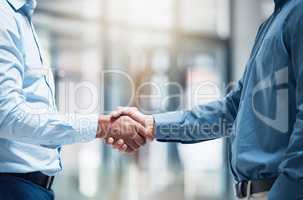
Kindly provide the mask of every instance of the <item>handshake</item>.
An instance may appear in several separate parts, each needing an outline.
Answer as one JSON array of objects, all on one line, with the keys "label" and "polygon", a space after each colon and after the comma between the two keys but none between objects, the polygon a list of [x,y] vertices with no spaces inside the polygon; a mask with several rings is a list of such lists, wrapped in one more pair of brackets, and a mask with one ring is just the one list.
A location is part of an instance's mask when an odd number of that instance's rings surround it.
[{"label": "handshake", "polygon": [[154,120],[153,116],[149,115],[145,115],[140,112],[137,108],[133,107],[120,107],[115,111],[114,111],[109,115],[104,115],[100,116],[98,124],[99,124],[97,135],[97,138],[104,139],[106,143],[113,146],[113,148],[118,150],[121,152],[125,152],[130,153],[138,151],[141,147],[145,145],[147,141],[152,141],[154,138]]}]

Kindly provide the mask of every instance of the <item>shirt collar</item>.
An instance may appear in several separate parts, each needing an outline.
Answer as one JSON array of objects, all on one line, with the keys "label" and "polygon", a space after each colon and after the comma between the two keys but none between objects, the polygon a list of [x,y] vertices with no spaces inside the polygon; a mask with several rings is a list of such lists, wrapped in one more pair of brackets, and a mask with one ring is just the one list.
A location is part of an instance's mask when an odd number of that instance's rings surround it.
[{"label": "shirt collar", "polygon": [[17,11],[21,9],[25,9],[24,10],[28,15],[32,15],[35,9],[37,4],[36,0],[7,0],[12,7]]},{"label": "shirt collar", "polygon": [[7,0],[12,7],[16,10],[20,10],[26,3],[26,0]]}]

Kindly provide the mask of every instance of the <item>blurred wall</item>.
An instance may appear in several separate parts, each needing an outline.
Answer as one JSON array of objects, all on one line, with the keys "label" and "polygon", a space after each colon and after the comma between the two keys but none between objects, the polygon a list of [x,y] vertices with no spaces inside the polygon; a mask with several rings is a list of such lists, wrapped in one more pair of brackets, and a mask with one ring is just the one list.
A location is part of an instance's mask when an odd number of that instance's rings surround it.
[{"label": "blurred wall", "polygon": [[261,24],[271,12],[273,8],[273,0],[232,0],[232,39],[233,43],[232,47],[233,51],[233,79],[235,80],[240,79],[242,75],[245,68],[246,63],[249,57],[251,49],[253,45],[254,41],[258,28]]}]

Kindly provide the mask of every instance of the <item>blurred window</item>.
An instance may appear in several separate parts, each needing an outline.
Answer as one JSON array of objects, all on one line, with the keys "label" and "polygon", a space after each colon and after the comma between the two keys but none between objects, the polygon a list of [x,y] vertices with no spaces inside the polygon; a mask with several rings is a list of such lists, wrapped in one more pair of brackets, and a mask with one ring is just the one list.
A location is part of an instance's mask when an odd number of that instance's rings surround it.
[{"label": "blurred window", "polygon": [[154,1],[146,0],[126,0],[122,1],[118,0],[108,0],[109,8],[109,20],[113,23],[124,23],[125,25],[137,27],[136,26],[142,27],[157,28],[165,29],[172,28],[173,16],[173,0],[152,0]]},{"label": "blurred window", "polygon": [[181,0],[180,9],[181,11],[180,16],[181,20],[180,24],[182,30],[189,32],[201,32],[214,34],[218,35],[222,37],[227,37],[229,34],[229,0]]}]

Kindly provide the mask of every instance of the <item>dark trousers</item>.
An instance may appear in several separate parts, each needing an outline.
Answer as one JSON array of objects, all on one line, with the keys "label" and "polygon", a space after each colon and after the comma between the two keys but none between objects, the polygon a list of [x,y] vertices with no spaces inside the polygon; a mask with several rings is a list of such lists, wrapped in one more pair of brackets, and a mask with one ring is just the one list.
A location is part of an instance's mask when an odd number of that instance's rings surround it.
[{"label": "dark trousers", "polygon": [[49,190],[46,189],[29,181],[25,180],[21,178],[10,176],[0,176],[0,200],[54,200],[54,195],[53,191]]}]

